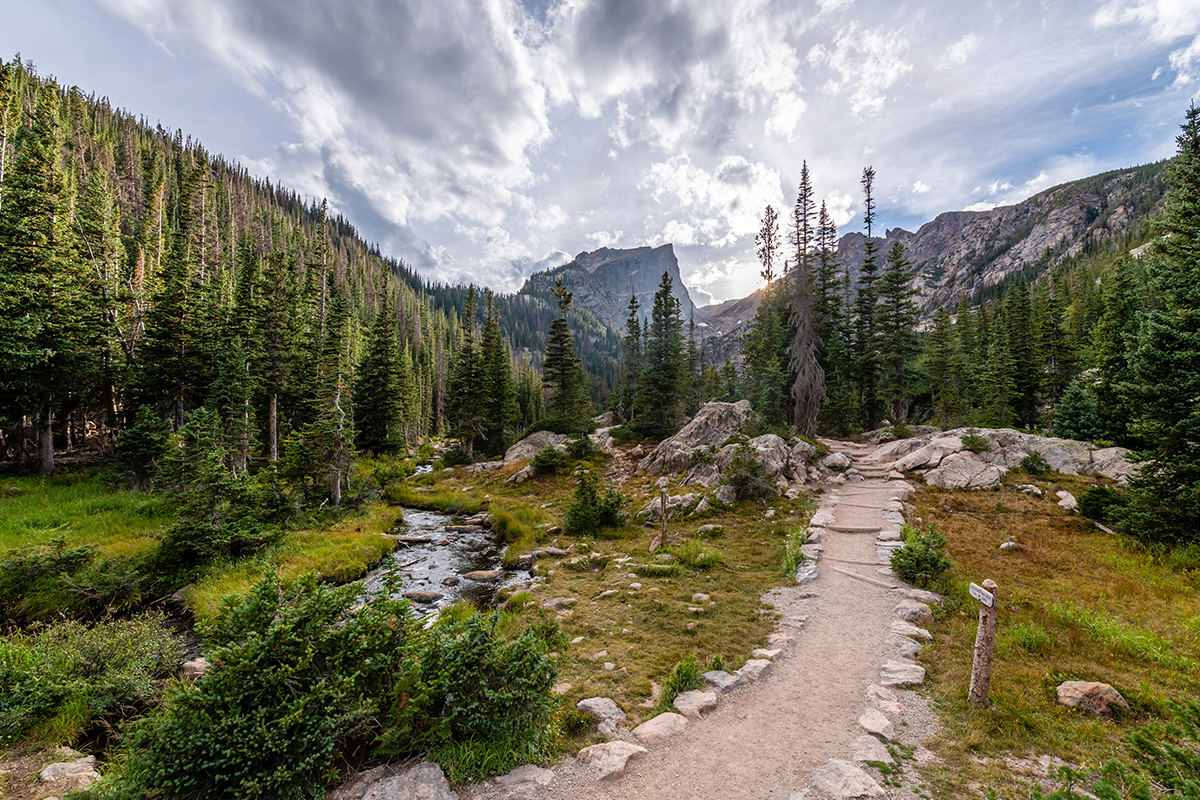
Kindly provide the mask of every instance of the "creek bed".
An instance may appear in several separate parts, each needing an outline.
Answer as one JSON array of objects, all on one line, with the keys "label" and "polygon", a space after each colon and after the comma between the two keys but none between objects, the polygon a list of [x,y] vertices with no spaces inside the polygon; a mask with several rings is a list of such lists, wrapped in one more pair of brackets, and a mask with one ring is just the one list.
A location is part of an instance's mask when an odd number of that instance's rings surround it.
[{"label": "creek bed", "polygon": [[[488,528],[454,532],[447,531],[447,526],[460,525],[465,518],[435,512],[405,509],[403,522],[391,532],[401,537],[400,546],[378,566],[370,571],[364,580],[364,602],[386,592],[389,576],[399,578],[398,586],[394,578],[390,596],[397,598],[412,592],[436,592],[442,596],[431,603],[412,602],[414,612],[422,616],[459,600],[467,600],[482,609],[494,607],[498,590],[505,587],[529,581],[531,576],[527,570],[505,570],[502,576],[491,580],[479,581],[461,577],[468,572],[500,569],[505,547]],[[429,538],[429,543],[405,542],[412,539]]]}]

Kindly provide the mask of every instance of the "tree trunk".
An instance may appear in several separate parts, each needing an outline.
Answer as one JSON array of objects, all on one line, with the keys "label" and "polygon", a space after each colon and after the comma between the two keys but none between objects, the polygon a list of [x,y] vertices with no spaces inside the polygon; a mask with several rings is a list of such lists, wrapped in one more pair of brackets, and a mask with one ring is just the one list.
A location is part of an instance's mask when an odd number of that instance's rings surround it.
[{"label": "tree trunk", "polygon": [[268,459],[273,462],[278,460],[278,430],[277,407],[277,392],[272,392],[269,397],[268,414]]},{"label": "tree trunk", "polygon": [[47,476],[52,474],[55,469],[53,439],[53,412],[48,402],[39,413],[39,447],[39,474]]}]

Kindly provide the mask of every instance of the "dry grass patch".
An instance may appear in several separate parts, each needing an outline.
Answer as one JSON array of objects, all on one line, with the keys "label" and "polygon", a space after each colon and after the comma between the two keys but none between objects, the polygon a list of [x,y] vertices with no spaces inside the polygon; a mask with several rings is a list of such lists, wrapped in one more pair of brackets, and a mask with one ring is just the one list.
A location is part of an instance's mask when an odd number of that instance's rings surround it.
[{"label": "dry grass patch", "polygon": [[[1152,553],[1128,539],[1102,532],[1086,520],[1059,509],[1053,490],[1061,487],[1076,495],[1093,483],[1092,479],[1055,475],[1036,480],[1010,475],[1002,491],[956,492],[927,489],[910,499],[925,523],[934,522],[948,540],[947,551],[958,567],[949,606],[939,614],[934,639],[921,659],[930,671],[930,686],[946,730],[932,747],[946,762],[924,769],[936,797],[980,796],[967,785],[995,785],[1006,798],[1019,790],[1014,777],[976,760],[986,756],[1051,754],[1075,763],[1098,764],[1122,751],[1124,734],[1134,726],[1165,716],[1164,702],[1195,692],[1195,666],[1200,657],[1195,620],[1200,611],[1194,576],[1169,571]],[[990,578],[999,584],[999,625],[990,710],[973,710],[966,703],[979,605],[966,594],[966,584]],[[1055,689],[1063,680],[1098,680],[1115,686],[1131,704],[1133,711],[1120,721],[1104,721],[1056,704]],[[1047,493],[1042,499],[1015,489],[1015,483],[1035,483]],[[998,549],[1007,540],[1020,545],[1010,552]]]}]

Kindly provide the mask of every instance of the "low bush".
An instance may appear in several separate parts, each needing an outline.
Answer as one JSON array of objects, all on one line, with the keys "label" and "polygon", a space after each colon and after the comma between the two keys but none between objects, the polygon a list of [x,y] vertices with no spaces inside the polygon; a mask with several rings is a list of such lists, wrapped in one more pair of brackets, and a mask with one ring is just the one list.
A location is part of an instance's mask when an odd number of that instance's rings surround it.
[{"label": "low bush", "polygon": [[717,550],[705,546],[697,540],[692,539],[685,542],[678,547],[675,554],[681,564],[690,568],[700,570],[710,570],[725,564],[724,556]]},{"label": "low bush", "polygon": [[786,576],[793,576],[799,566],[806,558],[800,550],[807,540],[807,530],[802,527],[796,527],[787,537],[785,541],[783,567],[783,571]]},{"label": "low bush", "polygon": [[1113,512],[1125,506],[1127,502],[1127,494],[1112,487],[1104,486],[1093,486],[1082,492],[1078,498],[1078,508],[1080,513],[1087,518],[1103,522],[1110,522],[1114,520]]},{"label": "low bush", "polygon": [[1023,458],[1020,464],[1020,469],[1030,475],[1037,477],[1045,476],[1051,472],[1051,466],[1040,453],[1035,451],[1029,454]]},{"label": "low bush", "polygon": [[964,449],[977,454],[991,451],[991,442],[986,438],[973,432],[969,433],[961,437],[962,445]]},{"label": "low bush", "polygon": [[945,554],[946,538],[936,532],[935,524],[930,523],[927,533],[904,524],[902,531],[904,546],[894,549],[890,558],[890,567],[904,580],[922,588],[927,588],[946,578],[953,568],[953,561]]},{"label": "low bush", "polygon": [[565,474],[572,466],[574,459],[564,450],[552,446],[543,448],[534,455],[531,464],[538,475],[548,475]]},{"label": "low bush", "polygon": [[210,668],[196,683],[173,685],[156,712],[132,726],[115,768],[82,796],[96,800],[156,796],[187,798],[275,798],[297,800],[323,796],[323,785],[335,781],[344,765],[430,753],[457,779],[512,769],[511,758],[545,759],[554,736],[550,724],[556,666],[545,654],[564,645],[556,625],[531,625],[511,641],[499,633],[499,614],[476,615],[469,609],[448,609],[428,632],[412,621],[407,602],[382,597],[357,608],[362,586],[323,587],[312,574],[285,589],[273,580],[264,580],[242,598],[229,600],[208,632]]},{"label": "low bush", "polygon": [[724,482],[733,487],[739,500],[750,500],[761,503],[766,501],[775,491],[767,475],[766,470],[753,448],[746,444],[740,444],[735,451],[729,465],[724,472]]},{"label": "low bush", "polygon": [[564,526],[567,533],[574,535],[592,535],[603,530],[618,528],[624,525],[624,516],[621,511],[626,499],[610,487],[602,497],[597,490],[589,474],[585,472],[580,477],[572,504],[567,513]]},{"label": "low bush", "polygon": [[160,694],[159,682],[177,669],[183,654],[183,643],[165,626],[162,614],[150,613],[126,619],[108,619],[89,626],[73,619],[9,634],[0,640],[0,747],[10,746],[28,734],[52,744],[72,744],[97,721],[110,725],[132,713],[142,713]]}]

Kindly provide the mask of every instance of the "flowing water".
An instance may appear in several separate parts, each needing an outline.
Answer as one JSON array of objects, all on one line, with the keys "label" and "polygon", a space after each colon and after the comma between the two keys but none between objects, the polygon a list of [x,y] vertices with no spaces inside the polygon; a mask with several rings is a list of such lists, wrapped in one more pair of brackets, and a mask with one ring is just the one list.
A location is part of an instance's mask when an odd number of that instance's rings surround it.
[{"label": "flowing water", "polygon": [[461,524],[464,518],[429,511],[405,510],[403,522],[391,532],[403,537],[430,538],[430,543],[401,543],[397,550],[366,575],[364,601],[388,591],[394,598],[415,591],[432,591],[443,595],[432,604],[413,603],[413,610],[421,616],[458,600],[468,600],[481,609],[494,606],[497,591],[504,587],[528,581],[531,576],[527,570],[508,570],[498,579],[477,581],[462,577],[466,573],[483,570],[499,570],[506,546],[488,529],[449,533],[446,526]]}]

